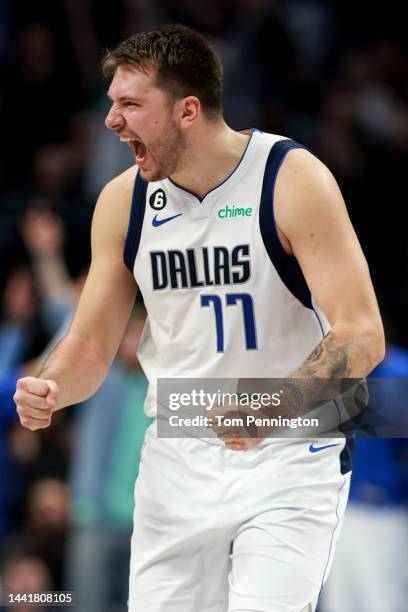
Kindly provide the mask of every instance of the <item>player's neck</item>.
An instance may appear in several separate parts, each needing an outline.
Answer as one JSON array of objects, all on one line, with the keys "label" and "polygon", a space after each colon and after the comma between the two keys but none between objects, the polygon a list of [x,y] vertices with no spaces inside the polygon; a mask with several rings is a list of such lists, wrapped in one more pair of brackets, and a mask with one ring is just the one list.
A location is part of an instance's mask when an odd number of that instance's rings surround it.
[{"label": "player's neck", "polygon": [[182,170],[171,175],[172,180],[185,189],[195,194],[201,198],[212,189],[218,185],[233,172],[239,163],[245,151],[250,134],[236,132],[230,128],[223,122],[215,124],[205,124],[202,129],[194,134],[187,149]]}]

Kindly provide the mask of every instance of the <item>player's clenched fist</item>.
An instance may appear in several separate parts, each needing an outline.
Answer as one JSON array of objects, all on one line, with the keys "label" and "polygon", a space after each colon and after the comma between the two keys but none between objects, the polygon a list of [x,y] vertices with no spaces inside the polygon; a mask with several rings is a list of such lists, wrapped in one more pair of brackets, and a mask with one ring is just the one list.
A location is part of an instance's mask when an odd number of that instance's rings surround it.
[{"label": "player's clenched fist", "polygon": [[51,422],[51,416],[57,405],[59,394],[59,389],[57,383],[52,380],[45,380],[28,376],[17,380],[16,391],[13,398],[16,404],[18,414],[22,425],[27,428],[33,431],[39,429],[48,427]]}]

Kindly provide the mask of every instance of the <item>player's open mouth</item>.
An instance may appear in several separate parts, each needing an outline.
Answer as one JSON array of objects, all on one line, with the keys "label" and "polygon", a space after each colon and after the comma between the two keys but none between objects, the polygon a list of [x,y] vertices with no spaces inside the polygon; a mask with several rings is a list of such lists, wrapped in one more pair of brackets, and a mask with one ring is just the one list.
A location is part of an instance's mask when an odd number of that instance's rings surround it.
[{"label": "player's open mouth", "polygon": [[136,139],[131,139],[127,137],[120,137],[121,142],[127,142],[133,151],[137,162],[140,166],[144,163],[146,156],[146,151],[147,153],[146,146],[140,140]]}]

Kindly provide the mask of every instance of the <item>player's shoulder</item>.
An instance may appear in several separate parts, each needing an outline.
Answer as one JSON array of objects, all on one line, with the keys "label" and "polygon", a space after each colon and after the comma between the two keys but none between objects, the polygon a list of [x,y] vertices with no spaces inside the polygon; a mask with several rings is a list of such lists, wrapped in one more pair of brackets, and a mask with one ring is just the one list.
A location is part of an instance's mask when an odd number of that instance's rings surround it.
[{"label": "player's shoulder", "polygon": [[291,181],[294,177],[297,183],[307,178],[317,180],[322,179],[326,176],[331,175],[330,171],[314,152],[308,148],[307,144],[299,142],[285,135],[266,132],[255,130],[257,142],[263,146],[266,152],[271,153],[276,156],[279,170],[279,175],[288,174]]},{"label": "player's shoulder", "polygon": [[279,174],[284,177],[295,187],[302,189],[305,183],[312,183],[316,185],[329,179],[335,180],[332,173],[323,161],[310,149],[306,145],[285,137],[277,137],[273,135],[268,135],[273,137],[275,143],[287,144],[287,150],[282,162]]},{"label": "player's shoulder", "polygon": [[125,237],[128,226],[134,183],[138,169],[135,164],[114,178],[105,185],[101,192],[96,205],[93,220],[93,227],[98,231],[102,231],[106,230],[108,234],[117,234],[121,240]]},{"label": "player's shoulder", "polygon": [[331,209],[332,213],[343,210],[344,202],[337,181],[328,167],[314,152],[303,146],[289,148],[283,160],[276,180],[274,209],[276,221],[280,227],[285,227],[285,222],[289,220],[297,225],[302,225],[305,220],[313,218],[324,218],[324,213]]},{"label": "player's shoulder", "polygon": [[117,216],[128,219],[128,214],[130,210],[134,186],[136,175],[138,171],[138,167],[134,165],[123,172],[108,182],[102,190],[98,199],[96,210],[101,210],[110,216]]},{"label": "player's shoulder", "polygon": [[107,198],[124,199],[127,201],[131,199],[135,180],[138,169],[137,165],[134,165],[129,168],[109,181],[102,190],[101,195],[102,197]]}]

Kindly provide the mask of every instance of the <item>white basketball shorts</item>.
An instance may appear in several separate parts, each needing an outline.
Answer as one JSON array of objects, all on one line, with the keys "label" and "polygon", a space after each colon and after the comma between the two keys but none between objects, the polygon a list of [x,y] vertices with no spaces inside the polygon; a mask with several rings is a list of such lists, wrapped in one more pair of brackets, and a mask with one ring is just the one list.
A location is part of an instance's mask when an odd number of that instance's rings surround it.
[{"label": "white basketball shorts", "polygon": [[[176,439],[157,439],[155,423],[147,430],[135,492],[134,529],[131,546],[129,612],[290,612],[313,611],[323,583],[328,574],[341,525],[348,496],[350,473],[342,476],[339,457],[345,443],[344,439],[303,440],[299,439],[266,441],[256,448],[246,452],[233,451],[222,445],[194,438]],[[314,441],[313,449],[324,447],[316,452],[309,450]]]}]

